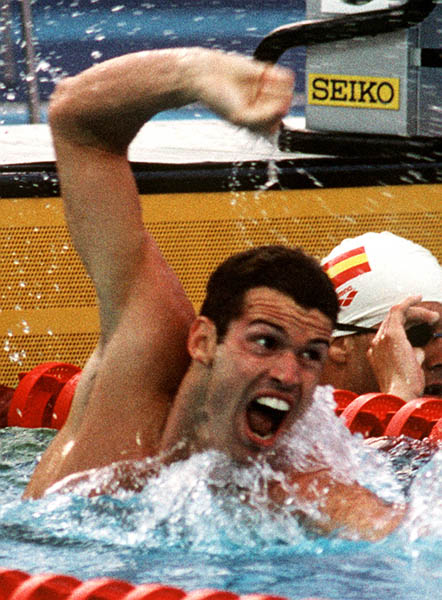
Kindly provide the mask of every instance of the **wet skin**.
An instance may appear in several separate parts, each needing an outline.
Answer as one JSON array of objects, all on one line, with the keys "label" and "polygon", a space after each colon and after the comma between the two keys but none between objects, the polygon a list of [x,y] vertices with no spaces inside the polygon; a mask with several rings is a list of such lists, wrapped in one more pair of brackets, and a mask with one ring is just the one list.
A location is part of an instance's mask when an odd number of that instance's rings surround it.
[{"label": "wet skin", "polygon": [[[422,366],[425,377],[425,393],[436,396],[442,397],[442,337],[434,337],[424,348],[425,358]],[[434,333],[438,334],[442,334],[442,303],[438,302],[421,302],[420,305],[433,311],[438,312],[440,316],[439,320],[434,326]]]},{"label": "wet skin", "polygon": [[287,296],[271,288],[261,287],[250,290],[245,297],[242,315],[231,323],[222,343],[216,344],[210,358],[209,374],[204,402],[201,408],[205,415],[205,422],[200,424],[196,432],[197,438],[206,441],[200,449],[213,448],[223,451],[239,462],[245,462],[274,447],[281,434],[289,430],[294,421],[302,415],[311,402],[314,389],[318,382],[327,354],[332,328],[331,320],[316,309],[304,309]]},{"label": "wet skin", "polygon": [[[248,464],[259,456],[268,459],[272,466],[285,467],[284,454],[279,452],[278,440],[309,407],[327,355],[332,329],[332,321],[316,309],[305,309],[294,302],[290,297],[270,288],[258,287],[246,293],[243,310],[240,317],[232,321],[222,342],[218,343],[214,324],[206,318],[197,317],[202,326],[188,336],[196,338],[190,344],[193,361],[174,402],[163,435],[158,460],[165,464],[187,458],[192,454],[210,449],[220,450],[240,464]],[[135,472],[142,482],[151,476],[151,463],[140,467],[128,461],[119,470],[117,462],[106,470],[113,473],[109,482],[93,483],[93,471],[78,473],[55,485],[50,491],[71,491],[80,483],[90,480],[92,487],[92,495],[120,488],[122,481],[132,481]]]}]

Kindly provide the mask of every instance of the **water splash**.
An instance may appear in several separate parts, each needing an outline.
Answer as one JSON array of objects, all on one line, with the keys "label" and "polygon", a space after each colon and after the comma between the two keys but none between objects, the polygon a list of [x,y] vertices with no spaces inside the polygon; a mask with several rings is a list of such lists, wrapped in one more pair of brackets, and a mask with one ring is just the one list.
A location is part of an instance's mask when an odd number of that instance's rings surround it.
[{"label": "water splash", "polygon": [[[411,510],[402,530],[383,542],[374,544],[313,536],[305,532],[295,519],[283,513],[271,517],[257,482],[266,473],[247,469],[234,469],[224,456],[214,452],[205,453],[163,469],[158,478],[150,480],[140,494],[121,493],[114,497],[104,496],[91,499],[72,495],[54,495],[38,501],[21,501],[20,495],[33,468],[36,456],[42,452],[54,435],[54,431],[12,428],[0,430],[0,490],[2,494],[0,509],[0,555],[5,557],[3,564],[34,572],[44,571],[48,564],[56,564],[58,572],[67,572],[84,579],[100,576],[110,576],[138,583],[157,581],[187,589],[206,587],[232,590],[239,593],[265,592],[292,598],[317,596],[350,600],[389,600],[393,590],[395,597],[413,600],[438,597],[442,575],[440,533],[442,529],[440,474],[442,461],[440,453],[417,476],[412,487]],[[241,485],[255,491],[253,510],[240,495],[231,493],[233,485]],[[325,395],[317,395],[318,409],[321,398],[331,402]],[[335,447],[347,443],[330,440]],[[353,467],[350,459],[344,472]],[[359,438],[356,446],[364,446]]]},{"label": "water splash", "polygon": [[403,530],[411,543],[421,538],[431,536],[442,540],[442,447],[434,456],[432,460],[419,471],[411,487],[410,494],[410,501],[408,513],[403,526]]},{"label": "water splash", "polygon": [[[233,547],[263,547],[263,545],[292,544],[295,539],[303,539],[309,536],[294,516],[300,509],[316,519],[317,506],[307,507],[295,497],[290,497],[286,504],[275,511],[268,494],[268,484],[276,480],[285,483],[284,474],[271,468],[266,458],[245,466],[237,466],[226,454],[209,451],[165,467],[151,459],[131,463],[137,470],[131,478],[136,479],[139,473],[140,493],[133,493],[119,488],[114,466],[91,470],[87,479],[82,479],[74,486],[75,496],[68,496],[70,477],[53,487],[71,499],[71,503],[63,504],[63,519],[66,511],[74,511],[76,522],[75,532],[67,532],[63,526],[63,535],[73,539],[84,536],[97,541],[109,543],[118,539],[118,543],[147,545],[154,548],[158,545],[185,546],[201,551],[210,546],[211,551],[222,552]],[[298,472],[329,468],[335,478],[345,482],[369,482],[370,486],[388,500],[403,500],[401,486],[394,477],[386,456],[365,446],[361,438],[355,438],[335,415],[331,387],[317,388],[312,406],[291,430],[278,449]],[[121,507],[121,512],[112,517],[112,527],[98,525],[96,510],[102,511],[103,503],[107,506]],[[75,498],[103,488],[112,490],[112,500],[95,498],[85,503]],[[60,507],[59,500],[52,504],[53,493],[44,500],[51,521],[54,506],[57,513]],[[146,479],[147,469],[155,469],[156,475]],[[77,506],[81,506],[81,524],[77,513]],[[124,472],[125,463],[120,463]]]},{"label": "water splash", "polygon": [[[263,191],[271,188],[279,184],[279,178],[280,170],[278,167],[274,158],[269,158],[267,165],[267,180],[261,188]],[[278,151],[278,147],[279,131],[267,138],[271,145],[272,149],[276,152]]]},{"label": "water splash", "polygon": [[403,487],[396,477],[387,455],[365,444],[361,435],[352,435],[341,418],[336,417],[332,386],[317,386],[312,404],[301,419],[295,423],[285,440],[285,449],[295,469],[301,472],[328,468],[334,478],[345,483],[357,482],[373,491],[387,501],[403,501]]}]

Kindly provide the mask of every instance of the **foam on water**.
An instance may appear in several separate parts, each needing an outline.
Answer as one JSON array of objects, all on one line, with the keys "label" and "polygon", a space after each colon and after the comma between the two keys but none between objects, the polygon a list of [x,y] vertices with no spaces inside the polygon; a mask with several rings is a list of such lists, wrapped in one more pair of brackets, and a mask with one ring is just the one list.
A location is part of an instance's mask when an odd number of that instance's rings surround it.
[{"label": "foam on water", "polygon": [[[271,473],[264,464],[238,469],[221,453],[207,452],[162,469],[157,477],[149,480],[141,493],[120,492],[114,496],[87,498],[70,494],[54,494],[37,501],[22,501],[20,497],[37,453],[41,453],[53,434],[47,430],[0,429],[0,489],[3,495],[0,510],[0,564],[33,572],[52,571],[70,573],[83,579],[103,575],[127,579],[134,582],[159,581],[187,589],[205,586],[232,590],[238,593],[267,592],[295,599],[313,595],[350,600],[386,600],[391,597],[407,600],[435,598],[440,591],[442,555],[440,540],[442,528],[441,483],[442,452],[438,452],[428,464],[418,470],[409,493],[409,512],[401,528],[383,542],[374,544],[310,535],[291,515],[289,511],[270,512],[261,482]],[[329,389],[318,390],[313,406],[293,433],[296,443],[285,440],[286,450],[302,465],[311,461],[312,443],[321,463],[330,464],[338,477],[361,480],[389,498],[401,496],[403,484],[398,482],[384,454],[366,446],[361,440],[352,436],[333,414]],[[247,494],[248,504],[244,504],[242,494]]]},{"label": "foam on water", "polygon": [[[140,494],[120,490],[114,495],[89,499],[69,494],[52,494],[37,502],[13,502],[0,508],[0,524],[19,512],[22,527],[30,527],[34,532],[69,541],[84,540],[131,546],[140,544],[150,547],[183,545],[201,550],[215,547],[221,552],[225,542],[230,551],[232,546],[261,547],[281,543],[292,545],[294,541],[310,537],[291,514],[297,507],[296,501],[291,499],[285,510],[269,511],[269,502],[266,493],[266,482],[276,477],[283,480],[283,475],[271,469],[265,461],[246,467],[237,467],[225,455],[213,451],[203,453],[161,469],[158,475],[148,480]],[[317,388],[312,406],[284,440],[281,450],[299,472],[328,467],[336,478],[345,482],[358,481],[389,501],[404,501],[403,487],[396,477],[386,454],[366,446],[360,437],[352,435],[335,415],[331,387]],[[441,460],[439,452],[415,480],[410,498],[410,512],[403,529],[412,538],[418,537],[417,530],[427,531],[429,524],[426,514],[431,513],[431,534],[436,533],[435,520],[442,523],[441,492],[439,480]],[[77,492],[85,494],[108,477],[109,470],[96,470],[93,482],[79,487]]]},{"label": "foam on water", "polygon": [[407,536],[410,541],[415,541],[423,537],[434,537],[439,539],[439,548],[441,547],[442,533],[442,449],[439,449],[430,462],[421,468],[417,474],[412,484],[410,492],[409,510],[403,525],[403,531]]}]

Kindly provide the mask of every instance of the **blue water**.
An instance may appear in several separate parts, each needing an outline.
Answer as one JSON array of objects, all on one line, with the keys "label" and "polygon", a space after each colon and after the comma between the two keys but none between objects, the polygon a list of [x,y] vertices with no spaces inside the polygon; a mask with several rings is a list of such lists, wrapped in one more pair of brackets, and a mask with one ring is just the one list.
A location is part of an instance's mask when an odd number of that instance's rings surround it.
[{"label": "blue water", "polygon": [[[109,576],[134,583],[159,582],[189,590],[205,587],[229,590],[239,594],[252,593],[276,594],[295,600],[314,595],[331,599],[352,600],[434,600],[439,597],[442,581],[442,451],[437,452],[430,461],[415,462],[414,469],[406,462],[390,471],[390,462],[383,453],[371,450],[369,454],[360,440],[345,438],[344,443],[330,435],[323,453],[334,452],[332,448],[348,444],[359,454],[366,483],[386,496],[407,496],[410,506],[407,519],[398,531],[382,542],[372,543],[314,536],[305,531],[290,515],[283,512],[277,515],[266,510],[264,498],[255,498],[253,508],[244,506],[228,486],[240,476],[243,485],[254,486],[256,472],[234,472],[221,455],[207,453],[167,468],[139,494],[123,493],[117,497],[104,496],[90,499],[79,496],[54,494],[37,501],[22,501],[20,497],[36,459],[54,435],[50,430],[0,429],[0,565],[27,571],[67,573],[83,579],[99,576]],[[214,495],[208,483],[219,486],[219,493]]]}]

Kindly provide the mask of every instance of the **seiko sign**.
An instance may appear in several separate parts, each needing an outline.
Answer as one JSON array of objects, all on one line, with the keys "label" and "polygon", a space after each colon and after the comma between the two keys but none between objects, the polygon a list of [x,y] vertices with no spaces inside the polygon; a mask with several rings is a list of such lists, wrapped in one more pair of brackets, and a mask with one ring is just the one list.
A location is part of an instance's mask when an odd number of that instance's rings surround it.
[{"label": "seiko sign", "polygon": [[336,74],[308,73],[308,104],[313,105],[336,106],[391,110],[398,110],[400,106],[400,100],[399,96],[400,86],[399,78],[374,77]]}]

